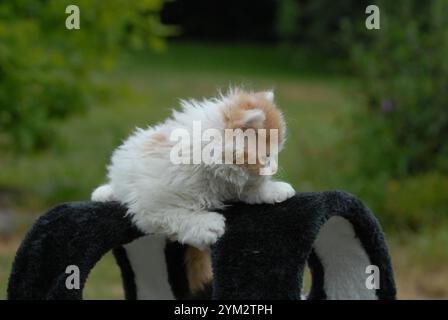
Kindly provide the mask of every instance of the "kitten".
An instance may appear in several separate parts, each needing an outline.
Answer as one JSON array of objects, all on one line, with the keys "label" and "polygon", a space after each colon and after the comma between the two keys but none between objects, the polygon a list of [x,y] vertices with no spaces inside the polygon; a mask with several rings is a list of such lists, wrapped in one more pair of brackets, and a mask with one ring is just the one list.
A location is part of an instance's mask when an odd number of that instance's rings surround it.
[{"label": "kitten", "polygon": [[[99,187],[92,193],[92,201],[119,201],[128,207],[128,213],[137,227],[146,233],[165,235],[180,242],[202,249],[206,248],[215,242],[225,231],[225,217],[213,211],[224,207],[226,201],[241,201],[249,203],[270,203],[281,202],[295,195],[294,189],[287,183],[273,181],[269,175],[260,175],[260,170],[272,163],[284,144],[286,129],[282,113],[275,106],[273,92],[247,92],[240,89],[234,89],[213,99],[181,101],[182,110],[173,112],[172,116],[164,122],[155,126],[136,130],[113,154],[108,170],[108,184]],[[268,139],[272,128],[277,131],[278,139],[276,148],[271,149],[268,141],[267,154],[264,158],[257,153],[257,148],[249,148],[245,145],[243,149],[237,150],[238,146],[229,151],[235,156],[239,152],[245,155],[243,163],[222,164],[218,163],[173,164],[173,150],[180,142],[172,140],[174,131],[181,129],[194,137],[193,130],[195,120],[201,124],[201,133],[208,129],[214,129],[222,134],[223,154],[228,151],[226,129],[241,129],[243,133],[250,129],[256,130],[256,140],[260,139],[259,129],[266,129]],[[198,142],[197,136],[190,144],[181,148],[191,160],[191,145]],[[246,158],[255,154],[255,162],[251,163]],[[207,141],[199,141],[199,145],[204,147]],[[220,155],[218,150],[214,155]]]}]

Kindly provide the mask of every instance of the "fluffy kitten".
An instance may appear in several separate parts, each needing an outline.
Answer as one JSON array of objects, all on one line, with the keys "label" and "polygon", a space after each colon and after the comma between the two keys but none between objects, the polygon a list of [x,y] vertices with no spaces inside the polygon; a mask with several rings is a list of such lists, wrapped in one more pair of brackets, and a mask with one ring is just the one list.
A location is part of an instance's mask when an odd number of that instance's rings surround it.
[{"label": "fluffy kitten", "polygon": [[[257,130],[262,129],[271,129],[278,130],[278,150],[282,149],[284,143],[286,130],[283,116],[274,103],[274,96],[272,92],[248,92],[237,89],[213,99],[181,101],[182,111],[174,111],[171,117],[161,124],[145,129],[137,129],[113,154],[108,170],[109,183],[99,187],[92,193],[92,201],[118,201],[126,205],[134,223],[145,233],[162,234],[179,241],[202,249],[212,244],[225,232],[225,217],[213,211],[222,207],[225,201],[242,201],[250,203],[270,203],[281,202],[296,194],[288,183],[272,181],[270,176],[260,175],[259,170],[268,162],[257,155],[255,163],[229,164],[214,163],[210,164],[172,164],[172,149],[178,142],[170,139],[174,130],[182,129],[193,136],[193,121],[200,121],[202,131],[212,128],[219,130],[224,138],[225,129]],[[246,156],[257,151],[246,148],[242,151]],[[275,155],[268,147],[268,158],[273,159]],[[206,140],[199,143],[204,147]]]}]

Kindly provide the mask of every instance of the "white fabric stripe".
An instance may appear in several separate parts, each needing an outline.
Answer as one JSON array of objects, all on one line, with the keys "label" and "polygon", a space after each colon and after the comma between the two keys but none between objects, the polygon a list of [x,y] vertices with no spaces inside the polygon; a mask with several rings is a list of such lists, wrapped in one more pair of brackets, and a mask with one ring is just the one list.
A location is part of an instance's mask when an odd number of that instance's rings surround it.
[{"label": "white fabric stripe", "polygon": [[314,247],[324,269],[324,288],[328,300],[377,300],[376,290],[367,288],[365,283],[369,274],[366,274],[366,267],[371,264],[369,258],[356,235],[350,222],[341,217],[332,217],[323,225],[314,243]]},{"label": "white fabric stripe", "polygon": [[155,299],[162,300],[173,300],[174,296],[168,281],[168,275],[166,261],[164,252],[166,241],[166,237],[149,235],[140,238],[124,246],[130,263],[135,275],[135,279],[137,294],[137,300],[151,300]]}]

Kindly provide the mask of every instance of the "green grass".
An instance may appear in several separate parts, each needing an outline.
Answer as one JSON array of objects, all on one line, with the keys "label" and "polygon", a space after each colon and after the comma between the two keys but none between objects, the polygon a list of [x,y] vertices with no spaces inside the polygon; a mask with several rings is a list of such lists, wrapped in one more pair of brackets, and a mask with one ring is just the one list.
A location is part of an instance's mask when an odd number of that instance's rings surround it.
[{"label": "green grass", "polygon": [[[213,96],[218,88],[226,88],[230,85],[241,85],[257,89],[274,88],[279,106],[284,111],[288,125],[288,139],[286,149],[280,156],[280,178],[292,183],[297,191],[315,191],[327,189],[342,189],[356,193],[360,186],[370,181],[358,181],[351,176],[356,158],[353,146],[347,145],[354,133],[354,125],[351,121],[351,115],[358,105],[351,91],[353,80],[347,77],[323,72],[316,61],[305,59],[299,55],[292,56],[279,49],[261,46],[210,44],[187,44],[177,43],[170,45],[166,54],[142,54],[125,57],[121,60],[116,70],[107,75],[98,76],[98,82],[109,85],[114,90],[111,99],[95,103],[87,113],[56,124],[55,136],[56,142],[48,151],[33,155],[17,156],[5,153],[0,159],[0,189],[15,190],[13,199],[18,217],[33,217],[60,202],[73,200],[88,199],[93,188],[105,181],[105,167],[114,148],[137,126],[143,127],[161,121],[169,115],[172,108],[177,107],[179,98]],[[444,228],[424,232],[417,236],[401,236],[400,230],[387,229],[392,246],[395,267],[402,283],[418,283],[432,276],[432,269],[446,274],[448,269],[448,254],[443,250],[448,244]],[[111,256],[107,255],[94,270],[89,278],[85,293],[86,298],[103,299],[122,299],[122,291],[118,270]],[[7,249],[0,251],[0,298],[4,297],[7,277],[16,247],[33,219],[19,218],[25,221],[10,244],[6,245]],[[441,289],[424,291],[410,287],[404,297],[433,297],[448,296],[448,292]],[[371,199],[362,196],[371,206]],[[419,255],[424,250],[426,255]]]}]

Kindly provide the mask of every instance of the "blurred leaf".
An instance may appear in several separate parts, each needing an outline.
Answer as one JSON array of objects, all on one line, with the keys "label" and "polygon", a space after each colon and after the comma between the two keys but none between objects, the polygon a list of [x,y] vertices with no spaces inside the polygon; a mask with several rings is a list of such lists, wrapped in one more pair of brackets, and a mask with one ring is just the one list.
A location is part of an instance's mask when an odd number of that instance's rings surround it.
[{"label": "blurred leaf", "polygon": [[[14,148],[18,151],[30,151],[45,147],[52,141],[52,119],[63,119],[75,113],[86,110],[90,97],[97,91],[92,80],[94,74],[102,70],[107,70],[113,67],[119,53],[129,49],[141,49],[148,48],[159,51],[164,49],[163,37],[173,31],[159,22],[159,13],[163,4],[163,0],[139,0],[130,2],[122,0],[96,1],[86,0],[71,1],[65,0],[49,0],[45,1],[28,0],[2,1],[0,7],[0,133],[4,146]],[[80,8],[81,30],[66,30],[65,25],[65,8],[70,4],[75,4]]]}]

